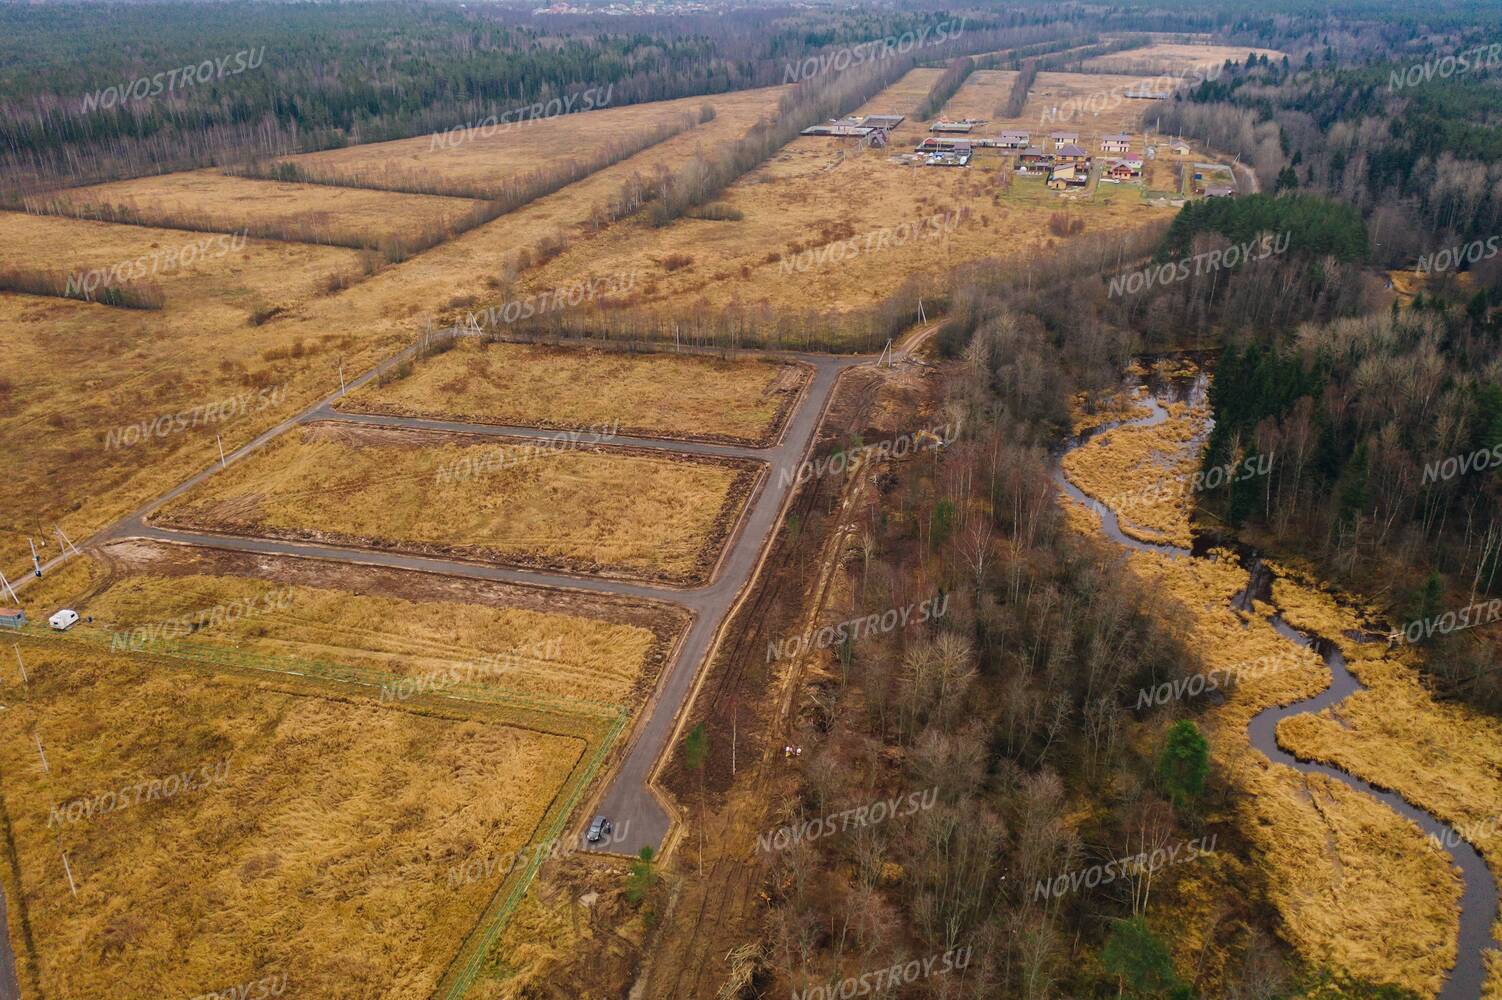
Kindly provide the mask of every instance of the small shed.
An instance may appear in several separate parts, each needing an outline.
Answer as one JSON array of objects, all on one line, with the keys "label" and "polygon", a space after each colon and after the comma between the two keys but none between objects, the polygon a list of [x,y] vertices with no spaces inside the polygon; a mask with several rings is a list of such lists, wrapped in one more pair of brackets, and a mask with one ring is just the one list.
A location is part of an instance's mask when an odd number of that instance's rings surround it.
[{"label": "small shed", "polygon": [[26,624],[26,615],[24,609],[15,607],[0,607],[0,627],[20,629]]}]

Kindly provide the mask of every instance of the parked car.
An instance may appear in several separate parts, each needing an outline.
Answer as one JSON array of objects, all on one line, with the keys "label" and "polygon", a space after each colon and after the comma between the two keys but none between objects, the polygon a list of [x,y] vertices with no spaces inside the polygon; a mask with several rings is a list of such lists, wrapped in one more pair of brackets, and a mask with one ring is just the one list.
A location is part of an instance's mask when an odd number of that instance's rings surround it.
[{"label": "parked car", "polygon": [[69,609],[62,609],[55,613],[49,620],[49,624],[52,629],[59,631],[66,631],[79,621],[79,616],[76,611]]},{"label": "parked car", "polygon": [[594,818],[588,830],[587,839],[590,843],[597,843],[614,830],[610,820],[601,814]]}]

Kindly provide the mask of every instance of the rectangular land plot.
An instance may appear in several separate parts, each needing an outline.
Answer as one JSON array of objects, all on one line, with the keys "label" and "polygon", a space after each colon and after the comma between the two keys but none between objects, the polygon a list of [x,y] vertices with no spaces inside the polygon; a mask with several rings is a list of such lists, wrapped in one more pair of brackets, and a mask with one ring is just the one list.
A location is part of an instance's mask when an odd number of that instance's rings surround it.
[{"label": "rectangular land plot", "polygon": [[[754,91],[695,97],[578,112],[530,121],[494,122],[484,119],[443,132],[284,157],[285,161],[316,176],[343,178],[350,184],[405,185],[424,178],[461,188],[485,189],[501,181],[574,159],[587,160],[604,152],[614,142],[672,124],[706,106],[722,111],[746,103]],[[751,96],[751,104],[765,99]]]},{"label": "rectangular land plot", "polygon": [[795,364],[754,359],[723,360],[708,356],[624,353],[583,348],[466,340],[448,351],[419,361],[410,374],[382,383],[371,382],[338,402],[339,410],[490,424],[555,428],[612,427],[618,434],[766,445],[774,442],[809,376],[806,368]]},{"label": "rectangular land plot", "polygon": [[1100,72],[1160,74],[1187,74],[1199,71],[1213,74],[1228,60],[1241,63],[1249,53],[1267,56],[1270,61],[1280,61],[1284,54],[1277,50],[1184,42],[1159,42],[1149,46],[1091,57],[1083,62],[1083,68]]},{"label": "rectangular land plot", "polygon": [[[453,867],[479,851],[506,855],[524,847],[561,808],[560,791],[581,772],[587,741],[429,709],[419,711],[172,668],[147,657],[102,654],[65,638],[21,639],[30,679],[26,696],[0,718],[4,813],[12,856],[3,869],[23,990],[50,996],[188,997],[284,975],[287,996],[349,1000],[430,998],[465,937],[482,921],[508,875],[504,864],[466,883],[452,880]],[[45,748],[48,770],[38,766],[38,746]]]},{"label": "rectangular land plot", "polygon": [[1103,135],[1122,133],[1131,135],[1131,151],[1141,156],[1143,149],[1142,120],[1158,102],[1150,100],[1126,98],[1125,94],[1142,86],[1141,77],[1105,74],[1046,72],[1038,73],[1019,118],[992,123],[1002,129],[1014,128],[1040,134],[1044,139],[1052,130],[1078,132],[1080,146],[1097,159],[1107,155],[1101,149],[1100,140]]},{"label": "rectangular land plot", "polygon": [[[1058,195],[1014,178],[1009,157],[979,156],[968,168],[914,166],[894,161],[894,153],[909,151],[928,134],[926,124],[909,119],[895,130],[889,148],[858,151],[852,140],[801,136],[729,187],[719,200],[740,216],[722,221],[685,218],[658,229],[636,219],[575,240],[561,255],[522,276],[518,293],[536,293],[563,286],[587,273],[637,273],[634,309],[669,317],[735,308],[807,318],[808,326],[824,330],[830,315],[857,313],[910,279],[925,293],[964,264],[989,259],[1023,262],[1058,242],[1050,231],[1050,217],[1061,209]],[[1114,233],[1162,220],[1171,209],[1147,205],[1137,197],[1083,202],[1077,208],[1085,239],[1112,239]],[[941,70],[914,70],[865,105],[862,113],[907,113],[924,95]],[[1036,133],[1038,125],[1019,121],[984,125],[987,135],[1015,126]],[[1113,78],[1072,74],[1076,78],[1108,81]]]},{"label": "rectangular land plot", "polygon": [[[758,119],[773,113],[782,87],[718,96],[716,119],[396,265],[365,276],[360,250],[255,240],[231,257],[200,259],[182,276],[191,286],[159,276],[167,307],[149,313],[31,295],[0,293],[0,332],[8,349],[0,358],[0,446],[24,458],[0,488],[0,560],[12,577],[29,565],[28,534],[48,543],[43,558],[56,553],[55,523],[78,542],[218,459],[216,433],[230,451],[281,419],[338,388],[340,370],[354,376],[413,341],[443,307],[471,305],[492,288],[499,268],[542,238],[582,239],[594,211],[616,195],[626,178],[681,164],[698,146],[734,142]],[[208,235],[0,212],[0,253],[14,253],[23,265],[34,256],[61,268],[105,266],[149,252],[177,249]],[[191,413],[252,390],[250,412],[191,424]],[[133,425],[173,428],[178,414],[189,414],[189,425],[106,449],[109,432]],[[271,388],[285,389],[263,410],[255,393]],[[122,242],[120,256],[79,251],[104,245]],[[590,270],[567,276],[569,284],[602,272]]]},{"label": "rectangular land plot", "polygon": [[[230,450],[298,405],[337,389],[340,357],[351,370],[381,349],[378,334],[326,324],[319,329],[289,329],[282,315],[260,324],[250,320],[260,310],[294,311],[296,303],[317,298],[331,277],[361,272],[358,251],[250,239],[229,250],[233,237],[0,212],[0,267],[25,267],[57,274],[157,267],[147,280],[161,288],[166,304],[158,310],[123,309],[54,297],[0,293],[0,446],[19,459],[9,464],[0,497],[0,560],[7,575],[29,560],[27,533],[47,544],[44,559],[56,551],[55,523],[77,542],[217,457],[216,433]],[[360,338],[375,343],[362,352]]]},{"label": "rectangular land plot", "polygon": [[542,569],[690,585],[707,580],[761,471],[760,463],[703,458],[650,450],[583,446],[567,451],[478,434],[450,434],[324,422],[300,425],[166,506],[152,520],[165,526],[354,545]]},{"label": "rectangular land plot", "polygon": [[177,654],[214,663],[216,653],[233,650],[226,662],[255,664],[262,659],[308,675],[365,687],[383,702],[429,695],[528,707],[588,710],[592,714],[641,701],[687,620],[679,608],[623,598],[556,592],[424,573],[125,539],[104,546],[97,555],[71,561],[25,591],[27,611],[38,622],[58,607],[70,607],[87,618],[72,631],[110,649]]},{"label": "rectangular land plot", "polygon": [[968,119],[986,120],[989,124],[978,126],[971,135],[975,138],[989,138],[998,135],[1001,130],[994,128],[991,123],[1004,108],[1018,73],[1010,70],[982,70],[973,72],[944,106],[940,117],[952,120]]},{"label": "rectangular land plot", "polygon": [[213,168],[137,178],[70,190],[52,195],[52,199],[74,206],[126,206],[149,224],[235,232],[249,227],[251,234],[304,242],[373,247],[401,239],[406,234],[445,229],[477,209],[480,203],[469,199],[232,177]]}]

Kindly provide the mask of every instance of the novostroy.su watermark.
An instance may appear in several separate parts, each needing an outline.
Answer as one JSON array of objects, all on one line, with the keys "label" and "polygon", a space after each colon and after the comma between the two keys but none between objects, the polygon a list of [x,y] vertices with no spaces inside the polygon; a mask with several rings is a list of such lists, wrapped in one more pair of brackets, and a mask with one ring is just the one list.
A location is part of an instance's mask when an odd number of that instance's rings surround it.
[{"label": "novostroy.su watermark", "polygon": [[262,65],[266,46],[248,48],[215,58],[207,58],[198,63],[163,71],[115,84],[82,96],[80,109],[86,113],[101,109],[105,110],[173,93],[180,89],[204,84],[258,68]]}]

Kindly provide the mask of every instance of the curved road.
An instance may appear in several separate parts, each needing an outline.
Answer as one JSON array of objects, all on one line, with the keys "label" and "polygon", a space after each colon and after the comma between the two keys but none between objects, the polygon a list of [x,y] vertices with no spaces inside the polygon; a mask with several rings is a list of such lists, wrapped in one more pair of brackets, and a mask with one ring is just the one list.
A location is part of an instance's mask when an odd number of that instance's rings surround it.
[{"label": "curved road", "polygon": [[[1305,773],[1318,773],[1378,799],[1417,825],[1443,847],[1462,874],[1463,890],[1460,906],[1457,961],[1438,996],[1440,1000],[1475,1000],[1480,997],[1485,979],[1485,950],[1496,945],[1490,927],[1498,911],[1498,890],[1496,881],[1477,851],[1451,827],[1392,792],[1381,790],[1335,767],[1298,758],[1279,746],[1276,735],[1277,723],[1290,716],[1319,711],[1364,688],[1350,672],[1343,656],[1333,643],[1299,632],[1273,613],[1267,620],[1288,641],[1317,650],[1331,671],[1331,685],[1314,697],[1260,711],[1247,726],[1251,744],[1273,761]],[[1056,467],[1055,478],[1066,492],[1101,516],[1103,532],[1116,543],[1130,549],[1153,551],[1176,557],[1194,558],[1192,551],[1177,546],[1144,542],[1122,533],[1118,516],[1104,504],[1080,490]],[[1247,587],[1235,600],[1243,608],[1249,607],[1253,596],[1271,605],[1271,571],[1254,559]],[[1092,437],[1116,427],[1147,426],[1164,421],[1168,414],[1151,394],[1146,400],[1152,411],[1147,417],[1107,424],[1079,437],[1068,451],[1081,446]]]}]

